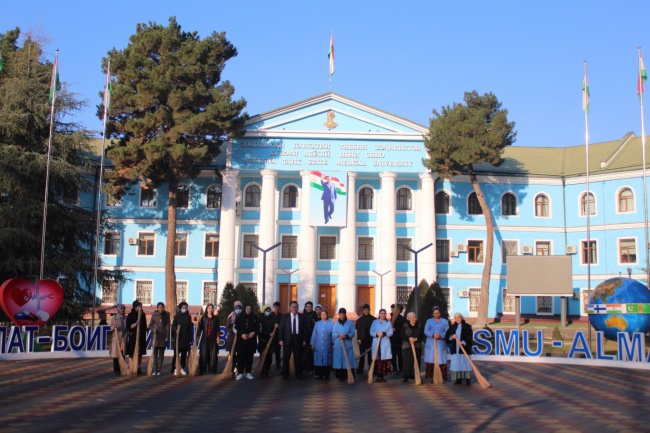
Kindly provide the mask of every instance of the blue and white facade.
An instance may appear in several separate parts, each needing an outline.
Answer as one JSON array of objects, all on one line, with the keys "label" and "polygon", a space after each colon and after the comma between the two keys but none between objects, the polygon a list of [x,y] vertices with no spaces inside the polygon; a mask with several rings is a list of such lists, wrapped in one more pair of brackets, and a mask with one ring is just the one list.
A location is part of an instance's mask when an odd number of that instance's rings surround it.
[{"label": "blue and white facade", "polygon": [[[485,219],[476,208],[468,176],[443,179],[425,169],[421,160],[427,156],[423,140],[428,128],[341,96],[330,93],[252,117],[247,124],[245,137],[229,142],[213,165],[178,189],[188,199],[177,212],[178,226],[176,267],[179,297],[196,306],[218,301],[225,283],[245,283],[256,290],[260,304],[296,298],[302,306],[308,300],[332,310],[344,307],[353,312],[368,301],[374,311],[404,300],[415,283],[416,264],[412,253],[397,244],[416,250],[434,244],[417,255],[417,279],[436,280],[449,294],[450,309],[471,316],[476,314],[486,239]],[[592,288],[608,277],[631,274],[643,279],[646,256],[642,176],[639,139],[628,135],[623,141],[595,145],[600,152],[589,180],[593,200],[586,200],[584,165],[580,172],[578,147],[569,149],[508,148],[501,167],[479,166],[481,184],[492,209],[495,226],[495,243],[490,291],[489,317],[515,313],[512,298],[507,296],[507,254],[572,254],[575,297],[569,302],[569,316],[583,315],[587,285],[586,212],[590,211],[592,265],[590,271]],[[155,192],[136,190],[115,206],[108,206],[116,229],[103,237],[103,266],[131,271],[130,280],[121,287],[102,288],[105,303],[130,302],[137,298],[146,304],[164,301],[164,270],[167,215],[165,186]],[[347,192],[337,200],[334,212],[345,212],[343,228],[309,219],[310,194],[314,194],[314,172],[337,177]],[[552,315],[560,313],[560,298],[522,298],[522,313]],[[263,271],[263,254],[252,245],[265,249],[282,242],[266,254],[266,276]],[[639,151],[637,162],[628,154]]]}]

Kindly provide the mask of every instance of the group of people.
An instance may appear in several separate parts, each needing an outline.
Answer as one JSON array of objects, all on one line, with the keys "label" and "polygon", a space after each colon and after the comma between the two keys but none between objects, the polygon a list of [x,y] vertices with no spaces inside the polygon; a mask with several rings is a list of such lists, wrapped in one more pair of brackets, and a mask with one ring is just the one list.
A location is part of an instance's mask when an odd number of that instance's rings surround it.
[{"label": "group of people", "polygon": [[[439,307],[433,307],[431,318],[422,327],[413,311],[403,317],[401,305],[392,305],[390,320],[385,309],[380,310],[377,318],[371,315],[369,305],[364,304],[356,325],[348,319],[346,308],[339,308],[337,317],[332,321],[322,306],[307,302],[301,314],[297,302],[291,301],[288,313],[280,313],[280,303],[276,301],[272,306],[264,305],[259,316],[253,313],[253,307],[236,300],[233,311],[226,320],[227,339],[226,348],[232,361],[230,374],[237,380],[253,379],[253,360],[256,350],[262,355],[261,378],[269,378],[274,355],[277,369],[281,368],[283,378],[288,381],[293,373],[297,379],[304,379],[304,373],[313,371],[317,380],[329,380],[333,369],[338,381],[364,374],[365,361],[374,366],[373,381],[382,384],[390,373],[401,374],[401,382],[406,383],[420,375],[415,362],[419,365],[424,348],[425,382],[433,382],[436,363],[440,369],[443,381],[450,379],[457,384],[471,384],[471,366],[462,348],[470,354],[473,341],[472,329],[460,313],[455,313],[451,322],[442,316]],[[125,306],[120,303],[111,323],[113,334],[110,351],[116,374],[121,374],[118,359],[121,353],[137,364],[138,374],[142,374],[140,365],[147,346],[146,338],[147,330],[152,330],[152,375],[156,376],[161,374],[165,349],[171,335],[174,354],[170,372],[179,375],[187,375],[188,354],[191,348],[193,325],[186,302],[180,302],[172,322],[163,302],[158,304],[147,327],[141,303],[136,300],[130,313],[125,316]],[[208,373],[217,374],[220,324],[213,304],[209,304],[197,324],[196,338],[199,342],[199,374]],[[360,356],[356,359],[353,342],[355,337],[359,347]]]}]

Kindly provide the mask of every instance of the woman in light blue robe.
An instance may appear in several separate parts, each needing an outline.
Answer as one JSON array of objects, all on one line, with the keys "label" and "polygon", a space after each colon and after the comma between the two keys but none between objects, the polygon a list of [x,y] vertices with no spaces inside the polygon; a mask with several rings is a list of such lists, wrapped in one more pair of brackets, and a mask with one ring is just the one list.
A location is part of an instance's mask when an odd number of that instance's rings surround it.
[{"label": "woman in light blue robe", "polygon": [[433,307],[433,317],[427,320],[424,330],[424,333],[427,338],[425,348],[425,353],[424,357],[426,368],[426,372],[425,376],[427,382],[433,382],[434,366],[434,342],[437,347],[438,365],[439,363],[444,382],[448,377],[447,345],[445,341],[445,337],[449,327],[449,322],[446,318],[442,318],[439,307]]},{"label": "woman in light blue robe", "polygon": [[447,333],[446,339],[451,345],[450,349],[451,355],[451,363],[450,367],[451,373],[451,377],[455,384],[461,384],[464,378],[467,385],[471,385],[471,366],[465,354],[460,350],[461,344],[469,356],[472,352],[473,338],[473,334],[471,325],[467,324],[461,313],[454,313],[454,321]]},{"label": "woman in light blue robe", "polygon": [[355,371],[356,365],[352,342],[355,335],[355,330],[354,325],[351,321],[347,320],[347,313],[345,308],[339,308],[339,319],[334,323],[332,332],[333,348],[333,362],[332,366],[336,371],[336,376],[339,381],[344,381],[347,377],[347,366],[340,341],[344,341],[345,351],[353,376]]},{"label": "woman in light blue robe", "polygon": [[322,311],[320,315],[321,320],[316,323],[312,335],[310,344],[314,354],[314,364],[316,375],[318,380],[329,380],[330,372],[333,360],[333,348],[332,350],[333,341],[332,337],[333,323],[328,319],[328,315],[326,311]]},{"label": "woman in light blue robe", "polygon": [[386,319],[386,310],[382,308],[379,312],[379,318],[372,323],[370,330],[370,335],[373,339],[372,351],[373,355],[377,353],[375,364],[375,373],[377,377],[375,381],[379,383],[385,382],[384,376],[388,374],[390,369],[392,356],[390,338],[393,334],[393,328],[391,322]]}]

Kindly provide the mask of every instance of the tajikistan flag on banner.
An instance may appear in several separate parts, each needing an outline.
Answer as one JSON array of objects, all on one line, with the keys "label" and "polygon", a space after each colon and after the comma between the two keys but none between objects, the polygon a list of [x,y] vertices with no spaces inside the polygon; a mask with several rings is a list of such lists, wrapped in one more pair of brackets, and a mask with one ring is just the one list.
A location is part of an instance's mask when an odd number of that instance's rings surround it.
[{"label": "tajikistan flag on banner", "polygon": [[639,70],[637,86],[637,93],[639,96],[639,98],[641,98],[643,93],[644,93],[644,84],[647,79],[647,74],[644,65],[642,57],[641,51],[639,48]]},{"label": "tajikistan flag on banner", "polygon": [[312,187],[318,190],[323,191],[322,181],[326,181],[327,178],[329,178],[330,182],[334,184],[336,191],[337,195],[345,196],[346,192],[345,185],[336,177],[327,175],[318,171],[311,171],[311,187]]},{"label": "tajikistan flag on banner", "polygon": [[51,83],[48,102],[49,104],[53,104],[56,99],[57,93],[61,88],[58,70],[58,50],[57,52],[54,63],[52,72]]}]

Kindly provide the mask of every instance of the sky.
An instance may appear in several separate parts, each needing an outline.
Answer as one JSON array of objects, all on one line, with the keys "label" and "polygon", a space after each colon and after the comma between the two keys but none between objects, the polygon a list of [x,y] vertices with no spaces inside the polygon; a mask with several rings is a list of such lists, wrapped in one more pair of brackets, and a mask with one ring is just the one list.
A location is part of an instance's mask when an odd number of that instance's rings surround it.
[{"label": "sky", "polygon": [[110,2],[25,0],[6,2],[0,15],[0,34],[19,26],[23,34],[28,31],[46,38],[44,59],[52,61],[58,48],[60,79],[88,105],[75,120],[95,132],[103,128],[95,113],[105,81],[100,64],[111,48],[125,49],[138,23],[154,22],[165,25],[173,15],[185,31],[197,31],[202,38],[222,31],[238,50],[238,56],[227,63],[222,77],[235,85],[235,97],[246,99],[248,115],[254,115],[330,92],[327,52],[332,31],[335,42],[336,71],[332,79],[333,92],[428,127],[433,110],[462,101],[464,91],[493,92],[516,124],[517,146],[560,147],[584,145],[586,136],[581,89],[586,59],[590,90],[589,143],[617,140],[629,132],[641,135],[640,103],[636,93],[638,66],[637,46],[645,49],[650,68],[650,0],[613,1],[551,0],[438,1],[332,0],[323,2],[278,0],[220,1],[133,1],[114,0]]}]

